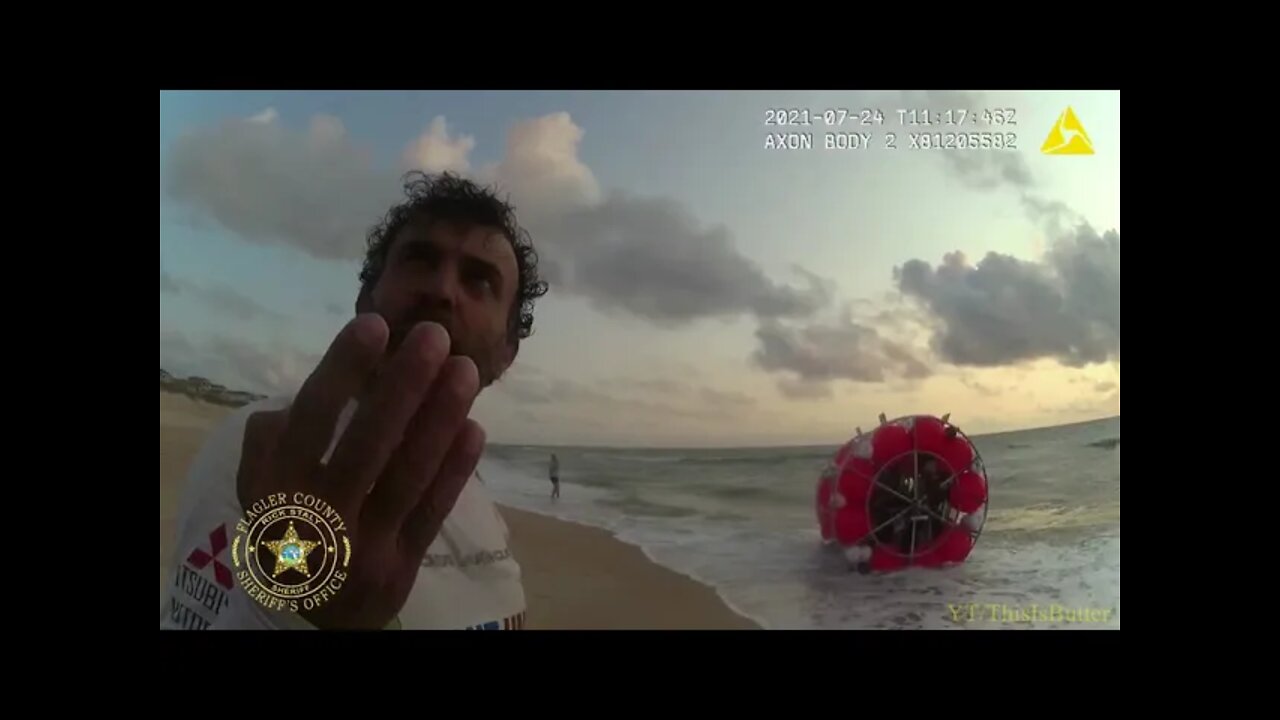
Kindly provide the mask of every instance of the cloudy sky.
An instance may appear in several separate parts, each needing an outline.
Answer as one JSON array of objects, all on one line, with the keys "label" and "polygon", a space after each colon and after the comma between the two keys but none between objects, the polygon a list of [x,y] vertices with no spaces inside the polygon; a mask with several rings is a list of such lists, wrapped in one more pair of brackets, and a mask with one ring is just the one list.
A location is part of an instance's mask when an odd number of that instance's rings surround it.
[{"label": "cloudy sky", "polygon": [[[353,311],[364,233],[400,195],[399,179],[406,169],[455,170],[502,188],[532,234],[552,289],[535,310],[535,331],[507,376],[482,394],[475,412],[496,442],[634,445],[751,445],[837,442],[880,414],[947,413],[970,433],[1066,423],[1119,414],[1120,93],[909,92],[577,93],[160,93],[160,351],[162,368],[268,394],[294,390]],[[912,150],[909,134],[955,131],[946,124],[911,125],[915,116],[967,110],[964,132],[1015,133],[1017,150]],[[1066,107],[1072,107],[1097,151],[1091,156],[1045,156],[1039,148]],[[772,127],[764,122],[771,107],[853,110],[843,127]],[[813,133],[811,150],[767,149],[767,135],[790,131]],[[827,132],[870,134],[872,149],[826,150]],[[987,109],[1012,109],[1012,125],[987,124]],[[882,110],[883,122],[863,126],[857,112]]]}]

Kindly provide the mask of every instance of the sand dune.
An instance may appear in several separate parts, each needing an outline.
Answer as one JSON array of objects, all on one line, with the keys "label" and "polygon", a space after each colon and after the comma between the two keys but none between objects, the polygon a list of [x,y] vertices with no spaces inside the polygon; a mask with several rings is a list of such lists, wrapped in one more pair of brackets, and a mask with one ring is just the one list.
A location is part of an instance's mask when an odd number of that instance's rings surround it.
[{"label": "sand dune", "polygon": [[[752,629],[756,625],[732,612],[710,587],[650,561],[640,549],[617,540],[606,531],[503,507],[502,512],[512,530],[512,550],[524,570],[530,629]],[[209,430],[233,409],[200,402],[162,391],[160,401],[160,585],[162,598],[172,549],[178,501],[185,472]]]}]

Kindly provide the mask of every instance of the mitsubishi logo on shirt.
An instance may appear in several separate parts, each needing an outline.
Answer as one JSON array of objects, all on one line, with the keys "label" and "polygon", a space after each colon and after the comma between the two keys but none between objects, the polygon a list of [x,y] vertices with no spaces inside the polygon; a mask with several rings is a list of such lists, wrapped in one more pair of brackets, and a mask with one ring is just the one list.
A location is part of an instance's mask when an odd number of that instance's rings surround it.
[{"label": "mitsubishi logo on shirt", "polygon": [[228,548],[226,525],[223,524],[209,534],[210,548],[209,553],[199,547],[193,550],[186,561],[197,570],[202,570],[212,562],[214,568],[215,578],[219,585],[229,590],[233,588],[233,578],[230,568],[217,559]]}]

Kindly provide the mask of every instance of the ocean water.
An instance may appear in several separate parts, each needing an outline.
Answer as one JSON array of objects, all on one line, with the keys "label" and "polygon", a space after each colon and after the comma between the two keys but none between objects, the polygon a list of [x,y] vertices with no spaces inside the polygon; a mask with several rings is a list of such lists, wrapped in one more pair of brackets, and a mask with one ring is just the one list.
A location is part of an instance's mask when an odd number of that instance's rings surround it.
[{"label": "ocean water", "polygon": [[[1045,629],[1120,628],[1120,418],[1075,425],[972,437],[985,463],[990,482],[988,513],[982,534],[965,564],[945,569],[913,568],[880,576],[852,573],[843,558],[822,543],[813,509],[817,477],[836,450],[835,446],[689,450],[490,446],[479,470],[499,501],[518,508],[609,529],[624,541],[640,546],[651,559],[713,586],[731,607],[771,629]],[[546,464],[553,449],[561,459],[562,498],[552,502]]]}]

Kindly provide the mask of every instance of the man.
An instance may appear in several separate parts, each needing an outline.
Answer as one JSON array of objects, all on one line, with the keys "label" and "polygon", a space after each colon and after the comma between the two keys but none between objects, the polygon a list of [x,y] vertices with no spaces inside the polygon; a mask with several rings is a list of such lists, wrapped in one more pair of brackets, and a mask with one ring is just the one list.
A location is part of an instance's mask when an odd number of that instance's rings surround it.
[{"label": "man", "polygon": [[[513,362],[522,339],[531,335],[533,302],[546,293],[529,237],[516,222],[512,208],[489,191],[451,174],[436,176],[414,173],[405,180],[406,199],[370,231],[354,319],[342,330],[295,397],[262,401],[241,409],[215,431],[192,465],[179,511],[177,550],[161,615],[161,628],[365,628],[443,629],[521,627],[526,604],[518,567],[507,546],[507,529],[481,482],[471,482],[485,439],[481,426],[467,417],[477,393],[495,381]],[[299,492],[316,496],[337,511],[345,524],[352,554],[342,587],[317,609],[272,610],[250,598],[236,579],[228,541],[245,509],[268,497],[293,497]]]},{"label": "man", "polygon": [[553,500],[558,499],[560,494],[559,475],[559,462],[556,454],[552,452],[549,467],[549,475],[553,486],[552,495]]}]

